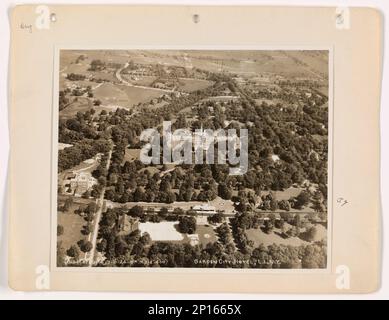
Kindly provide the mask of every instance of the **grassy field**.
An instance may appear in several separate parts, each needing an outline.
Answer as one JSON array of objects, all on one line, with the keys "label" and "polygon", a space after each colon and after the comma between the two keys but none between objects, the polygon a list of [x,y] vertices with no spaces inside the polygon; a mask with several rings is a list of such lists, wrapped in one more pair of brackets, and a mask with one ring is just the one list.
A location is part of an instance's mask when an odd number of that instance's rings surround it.
[{"label": "grassy field", "polygon": [[205,246],[209,243],[216,242],[217,240],[217,238],[213,228],[207,225],[197,225],[196,227],[196,231],[195,233],[199,235],[199,241]]},{"label": "grassy field", "polygon": [[140,155],[140,149],[135,149],[127,148],[126,147],[125,152],[123,163],[126,161],[132,162],[133,161],[139,159]]},{"label": "grassy field", "polygon": [[89,75],[91,75],[93,78],[98,79],[106,80],[112,82],[116,82],[118,81],[115,75],[115,70],[113,69],[106,69],[108,70],[98,71],[89,71],[86,73],[84,74]]},{"label": "grassy field", "polygon": [[[297,246],[304,244],[309,244],[310,242],[304,240],[298,237],[284,238],[281,235],[281,230],[276,228],[269,234],[265,233],[259,228],[257,229],[247,229],[246,232],[247,237],[254,242],[254,246],[256,247],[263,243],[266,246],[273,244],[279,244]],[[327,238],[327,230],[323,225],[318,224],[316,225],[317,233],[313,241],[313,242],[322,240]],[[292,225],[286,224],[286,230],[290,229]],[[300,231],[301,235],[304,233],[305,229],[301,227]]]},{"label": "grassy field", "polygon": [[82,234],[81,231],[86,222],[83,217],[79,216],[80,215],[74,213],[74,209],[75,210],[79,208],[79,204],[74,203],[67,212],[59,212],[57,220],[58,225],[62,225],[64,227],[64,231],[63,235],[57,237],[58,241],[62,241],[62,245],[65,250],[69,249],[71,245],[75,244],[81,239],[86,239],[87,237]]},{"label": "grassy field", "polygon": [[70,103],[67,107],[60,111],[59,114],[60,119],[66,119],[74,117],[79,111],[84,112],[92,108],[93,107],[92,103],[88,98],[82,97],[78,97],[77,101],[75,102]]},{"label": "grassy field", "polygon": [[157,90],[126,86],[122,85],[118,85],[110,83],[105,83],[94,90],[94,97],[102,101],[103,105],[115,105],[119,106],[130,107],[139,103],[147,102],[162,95],[164,93]]},{"label": "grassy field", "polygon": [[112,105],[123,106],[125,107],[130,105],[129,101],[128,100],[127,95],[121,88],[123,87],[109,83],[103,83],[103,84],[94,90],[94,97],[95,99],[99,99],[102,103],[104,105]]},{"label": "grassy field", "polygon": [[179,79],[179,83],[181,84],[177,87],[178,91],[192,92],[193,91],[205,89],[213,84],[213,82],[207,80],[197,79]]},{"label": "grassy field", "polygon": [[[282,191],[272,191],[272,192],[274,196],[277,201],[285,200],[289,200],[291,197],[295,197],[299,195],[304,188],[299,188],[291,187]],[[261,196],[266,195],[270,192],[267,191],[263,191],[262,193],[261,191]]]},{"label": "grassy field", "polygon": [[280,237],[281,230],[275,228],[274,231],[269,234],[264,233],[260,228],[256,229],[247,229],[246,232],[248,239],[254,242],[254,246],[256,247],[262,244],[266,246],[273,244],[281,244],[286,245],[299,246],[303,244],[309,244],[309,242],[303,240],[297,237],[286,238]]},{"label": "grassy field", "polygon": [[129,105],[134,105],[136,104],[150,101],[152,99],[159,97],[165,93],[159,90],[140,88],[137,87],[121,86],[121,89],[124,91],[128,98]]}]

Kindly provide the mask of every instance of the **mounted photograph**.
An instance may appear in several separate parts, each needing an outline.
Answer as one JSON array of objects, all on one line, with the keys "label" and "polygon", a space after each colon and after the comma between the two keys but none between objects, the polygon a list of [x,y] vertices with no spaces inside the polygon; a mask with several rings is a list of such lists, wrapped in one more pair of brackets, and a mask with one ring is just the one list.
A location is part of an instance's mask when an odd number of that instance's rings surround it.
[{"label": "mounted photograph", "polygon": [[53,129],[54,212],[52,217],[53,237],[56,241],[52,246],[56,267],[131,268],[192,268],[320,270],[328,268],[331,230],[330,222],[331,182],[331,50],[327,49],[244,49],[227,50],[59,49],[57,55],[55,102]]}]

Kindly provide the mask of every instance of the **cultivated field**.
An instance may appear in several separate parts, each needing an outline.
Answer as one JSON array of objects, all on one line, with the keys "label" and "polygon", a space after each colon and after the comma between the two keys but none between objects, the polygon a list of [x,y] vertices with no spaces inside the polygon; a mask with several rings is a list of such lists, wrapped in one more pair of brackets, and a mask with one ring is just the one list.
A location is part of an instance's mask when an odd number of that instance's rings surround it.
[{"label": "cultivated field", "polygon": [[213,82],[205,80],[199,79],[184,79],[180,78],[179,81],[179,85],[177,89],[180,90],[187,92],[191,92],[193,91],[205,89],[213,84]]}]

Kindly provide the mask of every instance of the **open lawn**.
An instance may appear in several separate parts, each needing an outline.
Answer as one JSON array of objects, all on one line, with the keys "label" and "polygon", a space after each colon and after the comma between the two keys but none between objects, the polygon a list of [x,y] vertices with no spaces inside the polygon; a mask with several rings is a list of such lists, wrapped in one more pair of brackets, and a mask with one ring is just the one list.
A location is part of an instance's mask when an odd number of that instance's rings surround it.
[{"label": "open lawn", "polygon": [[[305,228],[300,228],[300,237],[283,238],[281,235],[281,230],[276,228],[269,234],[262,231],[260,227],[257,229],[247,229],[246,232],[248,239],[253,241],[255,247],[260,246],[258,245],[262,244],[266,246],[273,244],[281,244],[286,245],[299,246],[305,244],[310,244],[310,242],[303,240],[304,236]],[[319,224],[316,224],[317,233],[313,241],[314,242],[326,239],[327,237],[327,229],[323,226]],[[286,229],[292,228],[290,224],[286,224]]]},{"label": "open lawn", "polygon": [[88,237],[81,233],[83,226],[87,224],[84,218],[74,213],[74,209],[75,210],[79,208],[79,204],[73,204],[67,212],[58,212],[57,220],[57,224],[64,226],[64,231],[63,235],[57,237],[58,241],[62,241],[62,245],[65,250],[69,249],[71,245],[75,244],[81,239],[85,239]]},{"label": "open lawn", "polygon": [[101,100],[103,105],[114,105],[119,106],[130,107],[139,103],[147,102],[162,95],[164,92],[150,88],[143,88],[120,85],[109,83],[104,83],[94,90],[94,98]]},{"label": "open lawn", "polygon": [[281,244],[286,245],[299,246],[303,244],[309,244],[309,242],[303,240],[297,237],[286,238],[280,237],[281,230],[275,228],[270,234],[265,233],[259,228],[257,229],[247,229],[246,232],[248,239],[254,242],[254,246],[257,247],[261,244],[267,246],[273,244]]},{"label": "open lawn", "polygon": [[99,79],[106,80],[112,82],[117,82],[117,78],[115,76],[115,69],[105,69],[107,70],[99,71],[89,71],[86,73],[84,73],[88,76],[92,76],[93,78],[97,80]]},{"label": "open lawn", "polygon": [[[328,231],[327,231],[326,227],[325,227],[321,224],[315,224],[315,225],[317,232],[313,240],[313,242],[319,241],[327,239],[327,235]],[[301,230],[304,232],[305,230],[306,229]]]},{"label": "open lawn", "polygon": [[[71,103],[65,108],[60,111],[59,114],[60,119],[68,119],[74,117],[80,110],[80,112],[84,112],[92,108],[93,107],[92,102],[92,101],[85,97],[79,97],[78,96],[77,101]],[[71,98],[74,99],[74,97]]]},{"label": "open lawn", "polygon": [[157,90],[150,88],[143,88],[127,86],[120,86],[120,88],[124,91],[127,96],[129,106],[130,105],[135,105],[139,103],[147,102],[164,94],[164,92],[159,90]]},{"label": "open lawn", "polygon": [[[272,192],[275,197],[275,199],[279,201],[284,200],[288,200],[292,197],[295,197],[299,195],[304,188],[299,188],[291,187],[282,191],[272,191]],[[270,192],[268,191],[265,191],[261,192],[261,195],[266,195]]]},{"label": "open lawn", "polygon": [[217,238],[213,228],[211,226],[207,225],[197,225],[196,228],[196,232],[194,233],[198,234],[200,243],[204,245],[205,246],[209,243],[216,242],[217,240]]},{"label": "open lawn", "polygon": [[138,159],[139,161],[140,153],[140,149],[135,149],[127,148],[126,147],[125,152],[123,163],[126,161],[132,162],[133,161]]},{"label": "open lawn", "polygon": [[234,212],[234,206],[232,201],[230,200],[225,200],[218,196],[215,199],[209,202],[210,205],[215,207],[216,210],[224,210],[226,214],[230,214]]},{"label": "open lawn", "polygon": [[214,83],[211,81],[200,79],[194,79],[184,78],[186,79],[180,78],[179,81],[179,85],[177,89],[179,91],[192,92],[198,90],[202,90],[212,85]]},{"label": "open lawn", "polygon": [[94,95],[95,99],[99,99],[102,103],[104,105],[109,105],[126,106],[130,105],[126,94],[123,90],[122,91],[120,86],[112,84],[113,83],[104,83],[96,89],[94,91]]}]

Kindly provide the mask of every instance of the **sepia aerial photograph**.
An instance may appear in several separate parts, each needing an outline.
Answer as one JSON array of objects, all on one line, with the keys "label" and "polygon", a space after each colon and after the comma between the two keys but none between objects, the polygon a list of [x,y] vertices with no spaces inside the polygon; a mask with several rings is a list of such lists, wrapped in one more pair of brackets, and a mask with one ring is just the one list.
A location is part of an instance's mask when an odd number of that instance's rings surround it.
[{"label": "sepia aerial photograph", "polygon": [[329,217],[328,213],[329,181],[329,124],[330,50],[76,50],[60,49],[59,54],[56,97],[58,104],[54,122],[57,132],[54,143],[56,175],[56,212],[53,226],[56,240],[56,267],[68,267],[276,269],[326,269],[328,262]]}]

